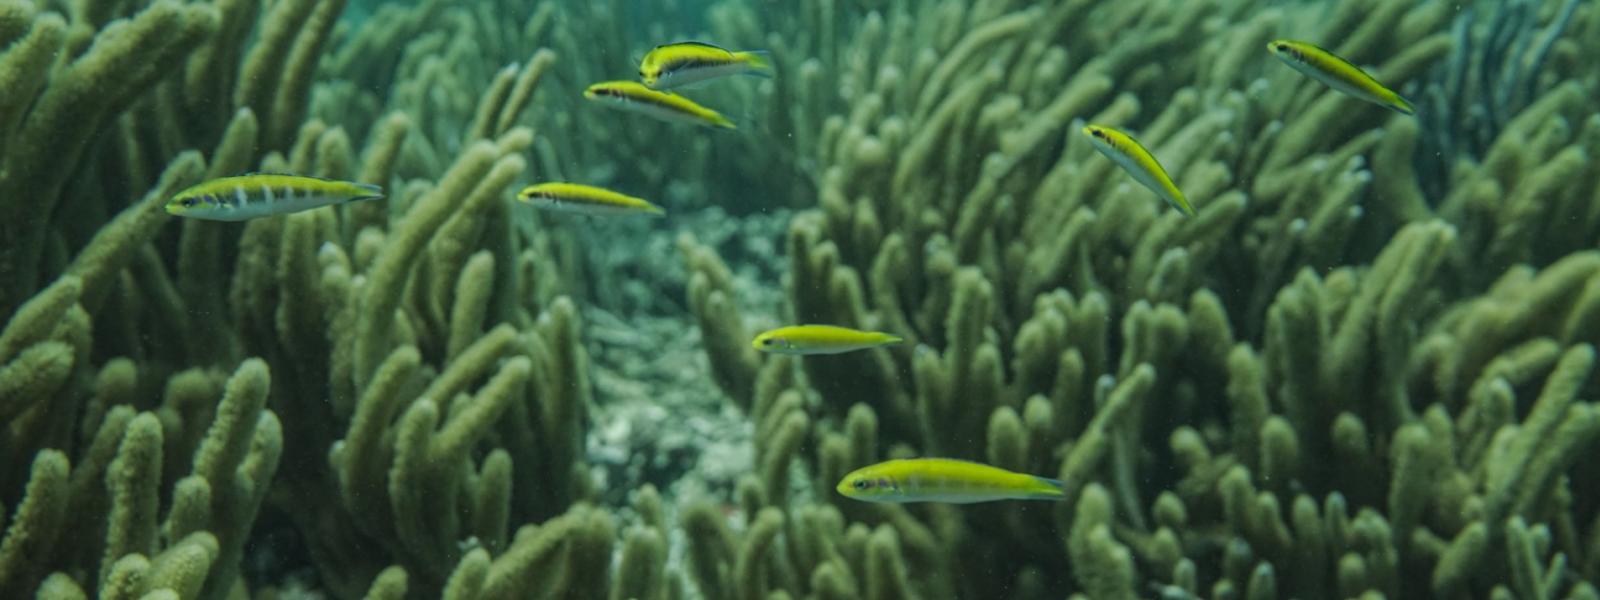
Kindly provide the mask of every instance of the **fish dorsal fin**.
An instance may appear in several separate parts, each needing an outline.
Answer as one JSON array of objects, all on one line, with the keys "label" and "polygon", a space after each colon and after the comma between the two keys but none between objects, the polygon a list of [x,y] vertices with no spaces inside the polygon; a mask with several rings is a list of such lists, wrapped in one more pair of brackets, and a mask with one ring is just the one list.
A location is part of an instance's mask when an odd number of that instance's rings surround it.
[{"label": "fish dorsal fin", "polygon": [[892,459],[884,462],[894,462],[898,461],[905,462],[935,461],[954,462],[964,462],[972,466],[987,467],[991,469],[999,469],[991,464],[983,464],[977,461],[970,461],[964,458],[949,458],[949,456],[912,456],[912,458],[904,458]]},{"label": "fish dorsal fin", "polygon": [[712,44],[704,42],[692,40],[686,40],[657,46],[657,48],[680,45],[702,47],[702,48],[713,49],[727,52],[731,52],[725,48]]},{"label": "fish dorsal fin", "polygon": [[318,180],[328,182],[334,182],[338,180],[315,176],[278,171],[252,171],[238,175],[239,177],[256,176],[271,176],[292,177]]},{"label": "fish dorsal fin", "polygon": [[949,457],[933,456],[927,457],[919,457],[900,460],[933,460],[964,463],[974,465],[995,468],[999,468],[984,463],[968,459]]}]

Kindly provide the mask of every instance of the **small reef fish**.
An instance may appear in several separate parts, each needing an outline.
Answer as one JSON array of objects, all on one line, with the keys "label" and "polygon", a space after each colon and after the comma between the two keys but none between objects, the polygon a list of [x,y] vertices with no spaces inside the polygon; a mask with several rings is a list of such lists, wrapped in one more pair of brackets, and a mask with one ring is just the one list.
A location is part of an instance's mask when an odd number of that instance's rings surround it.
[{"label": "small reef fish", "polygon": [[1269,51],[1294,69],[1339,91],[1407,115],[1415,114],[1411,103],[1353,64],[1328,51],[1309,43],[1291,40],[1276,40],[1268,44]]},{"label": "small reef fish", "polygon": [[731,51],[714,45],[698,42],[682,42],[657,46],[645,55],[641,61],[639,72],[642,82],[651,89],[661,90],[688,85],[723,76],[742,74],[770,76],[771,67],[763,51]]},{"label": "small reef fish", "polygon": [[517,196],[519,200],[547,210],[600,216],[633,214],[647,214],[660,217],[665,212],[662,208],[646,200],[598,187],[571,183],[551,182],[530,186],[520,191]]},{"label": "small reef fish", "polygon": [[618,108],[644,114],[666,121],[729,129],[736,129],[735,124],[717,112],[699,105],[684,97],[673,93],[654,90],[638,82],[626,81],[595,83],[584,91],[585,98],[604,102]]},{"label": "small reef fish", "polygon": [[241,221],[255,218],[293,213],[335,204],[384,198],[382,188],[376,185],[287,174],[246,174],[209,180],[186,189],[171,198],[165,206],[167,213],[178,216],[219,221]]},{"label": "small reef fish", "polygon": [[870,348],[897,344],[903,342],[902,338],[887,333],[864,331],[829,325],[798,325],[783,327],[764,332],[755,337],[752,344],[756,350],[780,354],[802,355],[835,354]]},{"label": "small reef fish", "polygon": [[1194,216],[1195,210],[1152,154],[1130,136],[1109,126],[1087,125],[1082,130],[1095,148],[1132,175],[1136,181],[1153,191],[1171,206],[1186,216]]},{"label": "small reef fish", "polygon": [[835,488],[841,495],[857,500],[886,503],[935,502],[963,504],[1004,500],[1063,500],[1065,495],[1061,481],[1014,472],[979,463],[954,459],[922,458],[892,460],[861,468],[846,475]]}]

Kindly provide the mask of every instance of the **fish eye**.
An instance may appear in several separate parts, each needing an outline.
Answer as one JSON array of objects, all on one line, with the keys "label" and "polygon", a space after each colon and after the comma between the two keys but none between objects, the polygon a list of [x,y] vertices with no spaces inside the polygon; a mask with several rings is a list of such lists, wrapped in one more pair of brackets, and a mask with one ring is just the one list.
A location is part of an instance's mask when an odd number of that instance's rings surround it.
[{"label": "fish eye", "polygon": [[1095,130],[1091,130],[1091,135],[1096,138],[1104,139],[1105,135],[1104,131],[1097,129],[1093,129]]},{"label": "fish eye", "polygon": [[763,346],[774,346],[777,342],[776,338],[766,338],[761,341]]},{"label": "fish eye", "polygon": [[191,207],[195,205],[196,201],[194,198],[186,198],[180,201],[180,205],[184,207]]},{"label": "fish eye", "polygon": [[854,489],[859,490],[865,490],[869,488],[871,484],[868,480],[864,479],[857,479],[853,484]]},{"label": "fish eye", "polygon": [[1288,52],[1291,48],[1286,44],[1281,43],[1276,45],[1276,49],[1280,52]]}]

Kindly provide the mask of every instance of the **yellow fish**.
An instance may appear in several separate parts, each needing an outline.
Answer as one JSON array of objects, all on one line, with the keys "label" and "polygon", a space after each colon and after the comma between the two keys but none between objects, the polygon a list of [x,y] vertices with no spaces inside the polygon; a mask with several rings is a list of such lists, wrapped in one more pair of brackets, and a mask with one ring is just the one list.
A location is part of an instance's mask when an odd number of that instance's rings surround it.
[{"label": "yellow fish", "polygon": [[755,337],[752,344],[755,349],[773,353],[799,355],[836,354],[858,350],[901,343],[904,339],[887,333],[862,331],[830,325],[797,325],[770,330]]},{"label": "yellow fish", "polygon": [[347,202],[382,199],[384,190],[375,185],[286,174],[247,174],[210,180],[185,189],[169,200],[165,206],[166,211],[173,215],[207,220],[234,221],[292,213]]},{"label": "yellow fish", "polygon": [[699,105],[680,95],[651,89],[640,83],[629,81],[615,81],[592,84],[583,94],[586,98],[607,103],[619,109],[642,113],[661,120],[728,129],[736,129],[735,124],[715,111]]},{"label": "yellow fish", "polygon": [[1175,209],[1187,216],[1194,216],[1195,210],[1152,154],[1131,137],[1122,132],[1106,126],[1088,125],[1081,131],[1090,138],[1093,146],[1133,176],[1136,181],[1153,191]]},{"label": "yellow fish", "polygon": [[1407,115],[1415,114],[1411,103],[1356,66],[1332,53],[1309,43],[1291,40],[1277,40],[1268,44],[1269,51],[1294,69],[1346,94],[1383,106]]},{"label": "yellow fish", "polygon": [[660,90],[683,86],[719,77],[738,74],[770,76],[771,67],[764,51],[730,51],[714,45],[697,42],[683,42],[658,46],[645,55],[641,61],[639,72],[644,84],[653,89]]},{"label": "yellow fish", "polygon": [[1057,480],[1014,472],[979,463],[953,459],[922,458],[892,460],[861,468],[846,475],[835,488],[841,495],[862,501],[888,503],[931,502],[956,503],[973,503],[1003,500],[1064,500],[1063,484]]},{"label": "yellow fish", "polygon": [[547,210],[593,215],[648,214],[656,216],[664,215],[664,210],[651,202],[598,187],[572,183],[550,182],[530,186],[520,191],[517,196],[519,200]]}]

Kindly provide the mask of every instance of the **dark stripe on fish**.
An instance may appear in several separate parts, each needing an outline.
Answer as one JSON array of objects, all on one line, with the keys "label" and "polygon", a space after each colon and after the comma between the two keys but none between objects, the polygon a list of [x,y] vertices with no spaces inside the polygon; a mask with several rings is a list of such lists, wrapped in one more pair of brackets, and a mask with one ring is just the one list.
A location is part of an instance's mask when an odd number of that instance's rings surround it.
[{"label": "dark stripe on fish", "polygon": [[724,66],[737,62],[733,60],[722,61],[706,60],[695,58],[681,59],[673,62],[669,62],[664,65],[664,71],[669,72],[704,67],[715,67]]},{"label": "dark stripe on fish", "polygon": [[677,107],[669,103],[654,95],[641,93],[642,94],[629,94],[619,89],[609,88],[600,88],[592,91],[598,95],[613,98],[627,102],[638,102],[671,109],[677,109]]},{"label": "dark stripe on fish", "polygon": [[659,107],[681,113],[692,113],[691,110],[673,103],[666,99],[671,96],[642,95],[636,98],[626,98],[629,100],[636,100],[642,103]]},{"label": "dark stripe on fish", "polygon": [[527,198],[531,200],[534,199],[545,200],[559,204],[578,204],[608,206],[614,205],[606,201],[579,194],[565,195],[555,191],[541,190],[527,194]]}]

